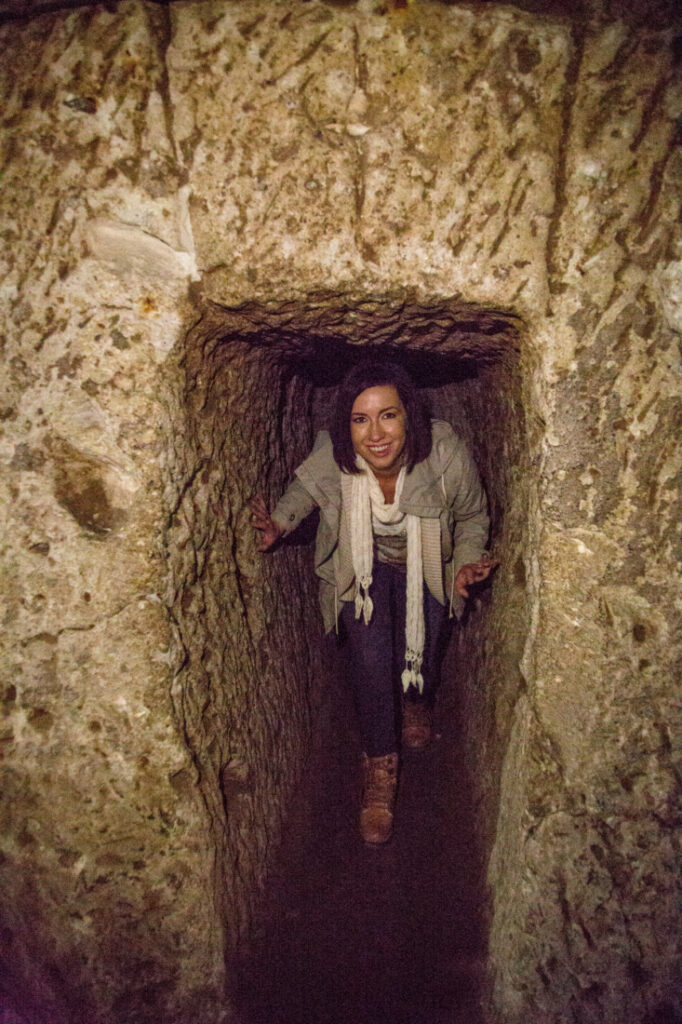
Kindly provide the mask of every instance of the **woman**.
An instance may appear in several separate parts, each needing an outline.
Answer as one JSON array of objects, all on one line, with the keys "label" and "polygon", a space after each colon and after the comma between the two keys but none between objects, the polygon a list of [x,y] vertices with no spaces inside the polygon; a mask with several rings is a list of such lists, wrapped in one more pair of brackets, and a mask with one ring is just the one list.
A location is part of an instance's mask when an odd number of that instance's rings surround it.
[{"label": "woman", "polygon": [[402,692],[401,747],[421,750],[430,740],[432,707],[438,680],[439,660],[447,614],[460,613],[470,585],[487,577],[494,565],[485,553],[489,522],[484,492],[467,447],[446,422],[431,421],[410,377],[399,365],[366,361],[351,369],[340,386],[331,431],[318,434],[312,453],[296,471],[296,477],[271,514],[260,496],[252,501],[252,523],[259,533],[258,550],[267,551],[317,507],[321,510],[314,557],[326,630],[343,623],[350,652],[351,684],[360,721],[364,783],[359,828],[365,842],[378,845],[391,837],[397,780],[399,744],[396,727],[396,691]]}]

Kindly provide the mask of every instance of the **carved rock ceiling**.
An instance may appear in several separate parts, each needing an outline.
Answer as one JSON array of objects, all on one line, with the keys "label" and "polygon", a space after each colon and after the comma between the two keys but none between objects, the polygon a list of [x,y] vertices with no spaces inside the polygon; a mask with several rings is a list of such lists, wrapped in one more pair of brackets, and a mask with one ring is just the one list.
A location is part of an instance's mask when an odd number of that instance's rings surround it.
[{"label": "carved rock ceiling", "polygon": [[[592,12],[609,17],[631,19],[645,14],[648,24],[674,17],[677,4],[672,0],[517,0],[514,6],[533,13],[577,19]],[[0,0],[0,21],[31,18],[45,12],[92,6],[108,6],[91,0]],[[464,4],[459,0],[439,0],[449,6],[461,5],[469,7],[489,5],[493,0],[471,0]],[[416,0],[387,0],[386,6],[398,8],[413,4]],[[329,0],[329,6],[352,6],[355,0]],[[156,3],[166,4],[169,0],[152,0]]]}]

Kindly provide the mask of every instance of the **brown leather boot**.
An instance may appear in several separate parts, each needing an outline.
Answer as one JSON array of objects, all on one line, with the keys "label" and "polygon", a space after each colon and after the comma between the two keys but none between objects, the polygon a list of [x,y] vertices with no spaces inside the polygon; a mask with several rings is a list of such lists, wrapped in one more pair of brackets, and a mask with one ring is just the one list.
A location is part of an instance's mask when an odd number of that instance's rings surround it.
[{"label": "brown leather boot", "polygon": [[398,776],[398,754],[392,754],[376,757],[369,757],[364,753],[362,757],[363,785],[362,802],[360,814],[360,830],[363,840],[370,844],[383,844],[391,837]]},{"label": "brown leather boot", "polygon": [[427,747],[431,740],[432,732],[432,714],[430,708],[422,702],[404,699],[402,703],[402,747],[412,750],[422,750]]}]

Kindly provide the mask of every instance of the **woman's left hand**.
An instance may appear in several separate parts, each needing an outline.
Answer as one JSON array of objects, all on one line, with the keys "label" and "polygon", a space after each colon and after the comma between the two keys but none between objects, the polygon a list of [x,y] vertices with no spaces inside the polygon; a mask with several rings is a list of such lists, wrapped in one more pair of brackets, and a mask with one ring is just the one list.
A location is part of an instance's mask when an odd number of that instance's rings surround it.
[{"label": "woman's left hand", "polygon": [[492,570],[499,564],[499,560],[493,560],[489,558],[484,558],[477,563],[470,563],[461,567],[455,577],[455,586],[460,595],[465,598],[469,597],[468,587],[475,583],[481,582],[487,578]]}]

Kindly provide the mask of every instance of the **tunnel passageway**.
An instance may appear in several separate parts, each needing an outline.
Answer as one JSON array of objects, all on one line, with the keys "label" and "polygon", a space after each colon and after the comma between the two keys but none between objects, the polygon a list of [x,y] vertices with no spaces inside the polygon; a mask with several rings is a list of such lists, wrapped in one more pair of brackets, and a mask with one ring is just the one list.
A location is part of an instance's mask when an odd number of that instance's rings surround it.
[{"label": "tunnel passageway", "polygon": [[360,751],[349,698],[340,670],[335,673],[331,664],[323,725],[305,775],[303,787],[286,829],[283,846],[250,953],[233,965],[240,1015],[246,1024],[480,1024],[479,1000],[485,952],[479,852],[474,834],[471,787],[458,738],[457,680],[450,675],[441,689],[437,715],[437,740],[425,752],[408,754],[403,758],[394,837],[384,848],[366,847],[357,831]]},{"label": "tunnel passageway", "polygon": [[[291,304],[208,310],[186,340],[183,440],[178,445],[168,548],[176,585],[174,610],[184,663],[176,710],[196,765],[198,785],[211,816],[215,854],[215,892],[224,925],[226,957],[243,1024],[382,1024],[477,1023],[485,960],[484,864],[492,846],[499,795],[499,769],[509,734],[509,712],[523,683],[518,668],[527,622],[524,552],[527,518],[524,472],[527,461],[519,321],[495,311],[476,309],[450,299],[425,307],[391,296],[343,302],[338,296],[319,296]],[[470,445],[490,499],[492,551],[504,561],[496,580],[476,593],[468,620],[457,626],[445,660],[439,714],[442,737],[430,751],[406,758],[401,775],[395,837],[385,849],[368,849],[358,837],[359,751],[355,721],[332,637],[322,638],[309,529],[265,556],[256,552],[249,522],[249,498],[261,492],[271,508],[312,446],[316,430],[328,426],[338,382],[355,360],[368,354],[401,362],[424,391],[435,417],[448,420]]]}]

